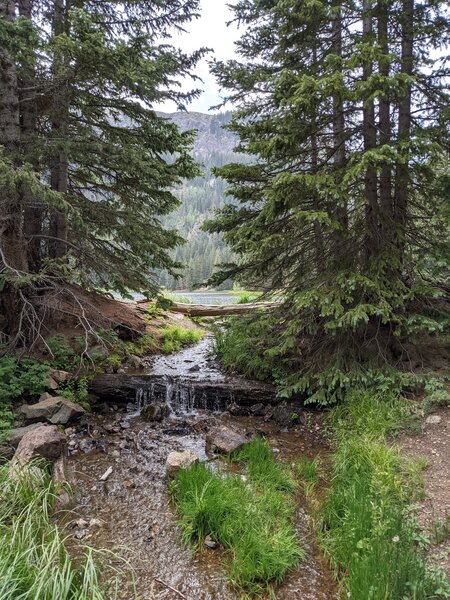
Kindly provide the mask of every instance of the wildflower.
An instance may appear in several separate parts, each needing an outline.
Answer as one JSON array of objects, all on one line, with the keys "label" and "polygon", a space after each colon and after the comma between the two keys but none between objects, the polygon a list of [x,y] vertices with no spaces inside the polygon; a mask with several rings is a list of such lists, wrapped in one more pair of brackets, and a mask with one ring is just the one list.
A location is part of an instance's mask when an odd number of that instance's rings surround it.
[{"label": "wildflower", "polygon": [[393,537],[392,540],[394,543],[398,543],[400,540],[399,536],[397,535]]}]

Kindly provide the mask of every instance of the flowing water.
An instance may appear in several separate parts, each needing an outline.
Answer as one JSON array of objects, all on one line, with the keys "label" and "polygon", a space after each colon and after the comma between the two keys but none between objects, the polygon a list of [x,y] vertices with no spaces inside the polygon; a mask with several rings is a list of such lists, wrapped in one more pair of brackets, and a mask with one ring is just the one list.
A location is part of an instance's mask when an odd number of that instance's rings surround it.
[{"label": "flowing water", "polygon": [[[229,585],[225,567],[227,554],[220,549],[195,553],[183,544],[177,524],[177,512],[168,499],[165,463],[168,453],[174,450],[193,449],[203,461],[208,459],[205,450],[205,434],[212,426],[225,423],[251,437],[256,432],[266,435],[270,445],[278,450],[279,459],[290,463],[304,453],[311,457],[326,452],[314,414],[296,430],[282,430],[272,421],[267,422],[263,416],[238,416],[200,409],[196,389],[207,383],[219,389],[228,382],[228,377],[219,370],[209,355],[211,341],[208,337],[197,345],[168,357],[156,357],[149,366],[149,372],[166,382],[164,401],[172,408],[172,416],[160,423],[146,423],[139,417],[139,411],[145,403],[154,400],[155,382],[136,388],[136,405],[130,406],[128,414],[118,411],[116,406],[111,412],[92,416],[72,433],[69,444],[71,450],[70,463],[75,475],[75,513],[86,521],[73,524],[74,537],[97,548],[120,548],[120,553],[130,561],[137,575],[136,592],[124,581],[120,597],[129,599],[168,600],[182,597],[168,586],[177,589],[187,600],[238,600],[242,596]],[[296,527],[299,538],[306,551],[306,559],[286,577],[286,581],[276,590],[276,599],[329,600],[336,597],[331,575],[316,545],[305,499],[299,493]],[[100,477],[111,466],[113,471],[106,481],[100,481]],[[259,403],[257,395],[252,401]]]}]

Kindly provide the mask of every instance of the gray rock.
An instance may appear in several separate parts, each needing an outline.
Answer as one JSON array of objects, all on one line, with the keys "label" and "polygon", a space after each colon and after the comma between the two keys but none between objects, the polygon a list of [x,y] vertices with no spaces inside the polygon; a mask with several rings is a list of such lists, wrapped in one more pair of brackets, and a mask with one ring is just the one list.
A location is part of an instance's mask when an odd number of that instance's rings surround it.
[{"label": "gray rock", "polygon": [[442,417],[438,415],[430,415],[425,419],[425,423],[428,424],[438,424],[442,421]]},{"label": "gray rock", "polygon": [[10,436],[8,442],[8,444],[14,447],[17,447],[24,435],[33,430],[44,425],[45,424],[41,422],[37,422],[39,423],[34,423],[27,426],[15,428],[10,431]]},{"label": "gray rock", "polygon": [[141,412],[141,416],[143,420],[149,422],[154,421],[161,422],[165,418],[169,416],[170,412],[170,408],[164,404],[160,404],[152,403],[144,406]]},{"label": "gray rock", "polygon": [[129,366],[135,369],[140,369],[143,367],[142,360],[141,358],[135,355],[131,355],[128,359],[127,362]]},{"label": "gray rock", "polygon": [[24,415],[27,421],[32,422],[46,420],[54,424],[65,424],[74,419],[83,415],[85,411],[81,406],[62,397],[57,396],[55,397],[49,397],[35,404],[29,405],[24,405],[20,408],[20,412]]},{"label": "gray rock", "polygon": [[187,449],[181,452],[170,452],[167,458],[166,463],[166,472],[168,476],[172,476],[182,468],[187,468],[191,466],[199,461],[199,457],[190,449]]},{"label": "gray rock", "polygon": [[256,416],[259,416],[264,414],[266,408],[264,404],[260,403],[259,403],[252,405],[250,408],[250,413]]},{"label": "gray rock", "polygon": [[301,418],[300,419],[301,413],[299,407],[293,403],[288,403],[284,401],[275,406],[273,409],[273,418],[277,424],[281,427],[288,428],[293,426],[300,422]]},{"label": "gray rock", "polygon": [[209,535],[207,535],[204,540],[204,544],[207,548],[212,549],[216,549],[218,546],[217,542]]},{"label": "gray rock", "polygon": [[200,370],[200,366],[198,365],[195,365],[191,366],[188,370],[191,372],[199,372]]},{"label": "gray rock", "polygon": [[241,434],[227,427],[224,426],[211,430],[206,437],[206,447],[207,451],[212,452],[229,453],[240,449],[248,440]]},{"label": "gray rock", "polygon": [[63,370],[51,369],[49,373],[49,376],[58,384],[64,383],[71,379],[72,375],[72,374],[68,372]]},{"label": "gray rock", "polygon": [[66,437],[58,429],[55,425],[41,425],[26,433],[22,438],[13,457],[13,463],[23,466],[27,464],[32,458],[40,457],[52,460],[56,460],[63,454],[66,442]]},{"label": "gray rock", "polygon": [[46,389],[50,390],[54,390],[58,389],[59,385],[51,376],[48,376],[45,381],[45,385]]}]

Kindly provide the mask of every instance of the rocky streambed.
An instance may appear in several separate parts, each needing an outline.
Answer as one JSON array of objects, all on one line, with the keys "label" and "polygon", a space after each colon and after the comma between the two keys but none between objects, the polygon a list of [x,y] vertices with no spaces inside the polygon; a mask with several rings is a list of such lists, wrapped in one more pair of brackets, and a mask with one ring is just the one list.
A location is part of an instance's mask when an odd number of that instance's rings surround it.
[{"label": "rocky streambed", "polygon": [[[246,395],[243,404],[239,405],[240,394],[236,392],[236,378],[230,378],[220,372],[210,358],[208,352],[210,341],[206,341],[170,357],[160,357],[148,364],[146,373],[124,374],[121,379],[137,377],[145,386],[129,388],[134,390],[121,405],[116,405],[119,396],[113,395],[109,404],[101,397],[101,412],[87,417],[68,430],[69,464],[72,473],[74,492],[73,518],[67,526],[73,545],[87,544],[97,548],[113,549],[129,560],[136,574],[136,591],[126,580],[121,587],[121,598],[164,599],[186,598],[190,600],[237,600],[242,596],[229,585],[225,568],[226,552],[219,546],[195,554],[192,549],[183,545],[177,523],[177,513],[168,496],[166,462],[168,454],[174,451],[193,450],[201,460],[216,461],[206,450],[206,437],[216,427],[226,425],[249,439],[256,434],[265,436],[279,459],[289,463],[306,454],[311,457],[327,452],[321,435],[320,414],[292,414],[292,407],[284,407],[284,411],[271,407],[274,397],[266,387],[266,395]],[[315,543],[312,521],[306,500],[299,490],[297,500],[296,529],[307,556],[276,591],[276,599],[329,600],[336,597],[332,576]],[[213,411],[197,407],[203,393],[196,386],[206,382],[220,390],[226,402],[212,406]],[[145,422],[139,413],[144,405],[153,402],[169,405],[172,413],[162,421]],[[189,386],[190,396],[173,390],[178,386]],[[222,385],[230,392],[229,381],[233,381],[232,393],[224,392]],[[158,380],[164,393],[155,391]],[[254,385],[249,381],[247,391]]]}]

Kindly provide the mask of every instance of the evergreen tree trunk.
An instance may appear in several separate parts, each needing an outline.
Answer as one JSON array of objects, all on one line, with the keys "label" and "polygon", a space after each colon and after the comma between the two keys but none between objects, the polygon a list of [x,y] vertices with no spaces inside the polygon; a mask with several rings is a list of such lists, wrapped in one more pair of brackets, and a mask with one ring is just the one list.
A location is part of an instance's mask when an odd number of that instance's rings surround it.
[{"label": "evergreen tree trunk", "polygon": [[[27,162],[31,163],[37,172],[38,167],[36,158],[33,154],[33,141],[36,134],[37,122],[36,89],[36,79],[34,60],[33,63],[24,67],[19,78],[20,119],[21,139],[21,149]],[[27,260],[29,268],[33,273],[39,272],[41,265],[41,259],[40,238],[42,231],[43,209],[38,200],[32,196],[31,191],[27,190],[24,196],[24,231],[27,247]],[[31,22],[32,14],[32,0],[19,0],[19,14]]]},{"label": "evergreen tree trunk", "polygon": [[[387,57],[389,52],[388,37],[388,20],[389,2],[386,0],[379,0],[378,5],[378,42],[381,50],[384,56],[379,61],[379,72],[382,77],[388,79],[390,72],[390,61]],[[386,164],[381,167],[380,182],[380,208],[383,221],[382,226],[383,237],[385,238],[390,228],[392,216],[392,178],[391,167]],[[386,93],[379,101],[379,141],[381,146],[391,144],[391,119],[390,112],[391,108],[389,99]]]},{"label": "evergreen tree trunk", "polygon": [[[53,76],[56,83],[53,98],[51,113],[51,120],[52,136],[55,143],[55,152],[51,158],[50,163],[51,176],[50,181],[52,189],[65,195],[68,190],[68,159],[64,147],[64,143],[67,139],[69,114],[69,84],[65,70],[65,58],[57,53],[54,58],[53,69]],[[67,217],[61,210],[53,209],[51,216],[49,233],[51,240],[49,247],[50,258],[61,258],[66,254],[67,244]],[[54,0],[53,31],[54,36],[61,35],[66,29],[66,23],[68,4],[61,0]]]},{"label": "evergreen tree trunk", "polygon": [[[14,61],[5,47],[0,47],[0,145],[4,147],[5,154],[12,160],[13,164],[17,166],[20,138],[19,103],[17,74]],[[20,186],[16,186],[15,190],[7,189],[1,191],[1,196],[2,213],[0,219],[0,239],[1,261],[4,267],[19,271],[26,270],[26,257],[24,248],[22,202]],[[0,0],[0,19],[11,22],[15,21],[15,3],[11,0]]]},{"label": "evergreen tree trunk", "polygon": [[[397,232],[397,244],[399,252],[399,264],[403,263],[404,257],[407,216],[410,183],[409,168],[409,152],[408,147],[411,131],[411,84],[406,82],[406,90],[400,99],[399,103],[398,126],[398,140],[400,144],[400,156],[397,160],[395,187],[394,212],[394,220]],[[403,0],[401,21],[402,29],[401,56],[401,72],[409,77],[413,74],[414,14],[414,0]]]},{"label": "evergreen tree trunk", "polygon": [[[311,122],[311,167],[313,175],[318,173],[318,164],[319,156],[317,134],[318,123],[316,106],[314,106]],[[316,220],[313,225],[314,229],[315,244],[316,268],[317,273],[320,273],[324,266],[325,254],[324,249],[322,228],[320,223]],[[314,44],[312,56],[314,66],[317,61],[317,45]],[[318,211],[320,210],[318,194],[316,194],[314,199],[315,203],[313,209]]]},{"label": "evergreen tree trunk", "polygon": [[[368,166],[365,173],[364,184],[364,188],[366,204],[366,228],[367,232],[366,239],[366,261],[376,254],[379,246],[378,213],[377,175],[374,166]],[[368,152],[375,149],[376,143],[375,110],[373,100],[363,101],[363,135],[364,151]],[[363,41],[368,49],[373,43],[373,20],[371,0],[363,0]],[[371,59],[365,59],[363,66],[363,80],[367,82],[371,77],[373,73],[373,65]]]},{"label": "evergreen tree trunk", "polygon": [[[341,90],[336,90],[333,95],[332,101],[333,105],[333,157],[334,167],[337,173],[337,178],[339,184],[341,182],[346,160],[345,133],[345,122],[344,105]],[[332,39],[333,53],[342,60],[342,9],[341,4],[339,1],[334,4],[334,13],[332,23]],[[347,203],[342,200],[336,210],[336,218],[342,231],[336,233],[335,239],[336,253],[340,250],[339,245],[348,227],[348,220]]]}]

